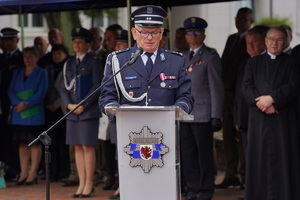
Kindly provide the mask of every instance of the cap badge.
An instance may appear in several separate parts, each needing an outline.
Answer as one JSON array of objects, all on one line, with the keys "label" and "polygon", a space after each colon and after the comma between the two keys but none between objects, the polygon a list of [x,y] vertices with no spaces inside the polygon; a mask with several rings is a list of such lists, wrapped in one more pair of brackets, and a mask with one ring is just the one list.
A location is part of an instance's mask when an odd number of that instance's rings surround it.
[{"label": "cap badge", "polygon": [[153,13],[153,8],[151,7],[147,7],[147,13]]},{"label": "cap badge", "polygon": [[80,28],[76,28],[76,32],[79,33],[80,32]]},{"label": "cap badge", "polygon": [[196,18],[191,18],[191,22],[194,23],[196,23]]},{"label": "cap badge", "polygon": [[119,37],[122,33],[122,30],[118,29],[120,30],[117,30],[117,33]]}]

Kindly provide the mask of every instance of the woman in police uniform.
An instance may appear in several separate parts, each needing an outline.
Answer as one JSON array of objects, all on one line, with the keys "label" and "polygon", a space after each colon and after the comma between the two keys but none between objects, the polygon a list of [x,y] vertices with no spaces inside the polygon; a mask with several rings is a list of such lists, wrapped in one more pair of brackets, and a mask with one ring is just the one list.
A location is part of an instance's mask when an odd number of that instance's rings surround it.
[{"label": "woman in police uniform", "polygon": [[[73,198],[85,197],[89,197],[94,194],[93,181],[93,176],[95,169],[95,163],[96,161],[94,147],[97,143],[98,129],[100,113],[97,104],[99,93],[90,98],[86,102],[67,117],[66,144],[73,144],[75,148],[75,158],[79,179],[79,186],[75,194],[73,194]],[[87,30],[83,28],[74,28],[72,32],[73,48],[76,56],[71,58],[67,61],[63,71],[64,75],[64,86],[62,89],[61,93],[64,103],[69,111],[77,106],[79,102],[91,93],[100,85],[102,78],[102,69],[101,60],[87,53],[92,39],[91,33]]]}]

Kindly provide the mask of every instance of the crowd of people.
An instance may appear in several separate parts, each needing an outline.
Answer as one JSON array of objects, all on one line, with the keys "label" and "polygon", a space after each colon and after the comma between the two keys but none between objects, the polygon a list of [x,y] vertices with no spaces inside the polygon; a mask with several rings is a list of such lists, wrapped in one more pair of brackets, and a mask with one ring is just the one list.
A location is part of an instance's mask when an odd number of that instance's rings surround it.
[{"label": "crowd of people", "polygon": [[[169,106],[174,105],[195,116],[193,120],[180,122],[181,188],[186,200],[212,200],[215,190],[236,186],[245,191],[245,196],[238,199],[255,200],[293,200],[299,198],[297,189],[300,180],[299,143],[299,111],[300,107],[299,84],[300,45],[291,48],[292,30],[288,25],[273,27],[261,25],[251,27],[254,21],[253,10],[245,7],[238,10],[235,20],[237,32],[228,37],[222,55],[204,43],[209,22],[199,17],[189,17],[182,22],[182,26],[175,31],[175,50],[168,50],[168,38],[169,30],[163,28],[163,19],[168,15],[162,8],[155,6],[144,6],[134,11],[131,15],[134,23],[131,32],[136,44],[128,49],[128,31],[118,24],[111,25],[104,31],[95,26],[88,30],[81,27],[75,27],[70,34],[74,55],[71,55],[63,43],[64,39],[60,30],[55,28],[48,31],[48,38],[36,37],[32,46],[19,50],[18,45],[18,31],[12,28],[1,29],[0,82],[0,161],[4,161],[6,165],[5,180],[15,181],[17,186],[37,184],[44,168],[41,142],[28,148],[28,144],[72,109],[79,107],[48,134],[53,140],[51,147],[50,181],[62,181],[62,187],[78,186],[72,197],[77,198],[92,197],[95,193],[94,186],[101,182],[104,190],[115,190],[109,199],[120,199],[118,176],[116,118],[106,113],[105,107],[111,105]],[[226,165],[225,176],[221,183],[215,184],[216,173],[213,132],[222,130]],[[120,76],[121,81],[110,80],[101,90],[78,107],[79,103],[113,75],[117,68],[113,61],[117,59],[121,66],[129,60],[139,46],[144,51],[131,68],[126,68]],[[128,81],[123,83],[126,77],[133,77],[141,82],[139,86],[127,88]],[[106,124],[105,137],[99,134],[103,124],[98,122],[106,119],[110,121]],[[173,80],[165,80],[163,85],[160,75],[161,72],[174,76]]]}]

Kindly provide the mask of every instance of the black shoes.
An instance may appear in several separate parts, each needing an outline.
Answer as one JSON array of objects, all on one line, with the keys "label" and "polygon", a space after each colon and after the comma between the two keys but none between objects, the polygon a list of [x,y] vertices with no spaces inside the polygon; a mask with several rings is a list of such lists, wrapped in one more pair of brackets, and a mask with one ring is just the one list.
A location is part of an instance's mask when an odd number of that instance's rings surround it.
[{"label": "black shoes", "polygon": [[23,184],[26,185],[33,185],[38,183],[38,177],[36,176],[32,181],[28,182],[27,181]]},{"label": "black shoes", "polygon": [[88,194],[74,194],[73,193],[72,198],[88,198],[94,196],[95,190],[95,188],[92,188],[91,192]]},{"label": "black shoes", "polygon": [[223,179],[222,183],[215,185],[215,188],[220,189],[229,188],[227,187],[234,186],[239,186],[241,185],[240,181],[237,177],[233,177],[231,178],[224,178],[224,181]]},{"label": "black shoes", "polygon": [[93,196],[95,192],[95,188],[92,188],[91,192],[88,194],[81,194],[81,198],[88,198]]},{"label": "black shoes", "polygon": [[73,193],[72,198],[81,198],[81,194],[74,194]]}]

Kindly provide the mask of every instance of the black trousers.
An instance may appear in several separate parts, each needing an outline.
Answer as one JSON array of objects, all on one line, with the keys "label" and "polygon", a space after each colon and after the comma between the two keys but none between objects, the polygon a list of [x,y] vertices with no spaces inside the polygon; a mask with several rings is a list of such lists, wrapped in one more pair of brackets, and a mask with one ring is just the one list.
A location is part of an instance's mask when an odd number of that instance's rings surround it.
[{"label": "black trousers", "polygon": [[180,134],[181,154],[183,169],[185,180],[189,188],[188,197],[195,197],[199,200],[209,200],[212,198],[214,190],[214,177],[213,154],[213,134],[210,123],[180,123]]}]

